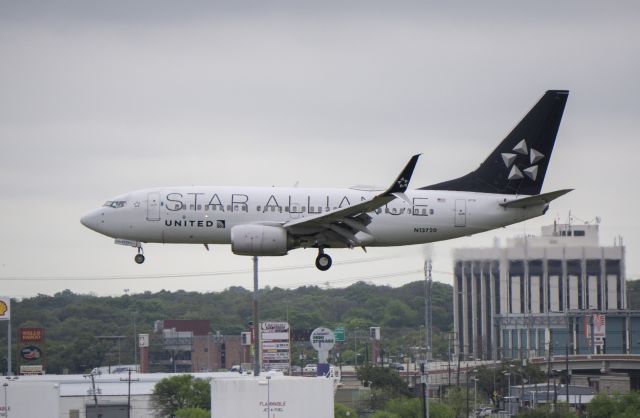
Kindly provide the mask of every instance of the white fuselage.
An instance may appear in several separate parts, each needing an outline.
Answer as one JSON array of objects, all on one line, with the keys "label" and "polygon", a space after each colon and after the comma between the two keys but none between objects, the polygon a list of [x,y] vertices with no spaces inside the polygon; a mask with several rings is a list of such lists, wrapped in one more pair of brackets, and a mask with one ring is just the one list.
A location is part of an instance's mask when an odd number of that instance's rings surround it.
[{"label": "white fuselage", "polygon": [[[317,215],[371,199],[378,192],[365,190],[329,188],[233,187],[194,186],[190,187],[170,187],[140,190],[117,197],[112,202],[125,202],[117,205],[101,207],[84,216],[82,222],[92,229],[110,237],[142,242],[175,243],[230,244],[232,226],[255,223],[280,226],[290,220]],[[524,208],[506,208],[499,205],[519,197],[514,195],[430,190],[406,190],[408,201],[396,199],[368,215],[373,219],[367,227],[371,234],[358,232],[357,236],[365,246],[394,246],[418,244],[451,239],[497,228],[542,215],[548,205],[541,205]],[[335,242],[330,247],[346,247],[339,242]]]}]

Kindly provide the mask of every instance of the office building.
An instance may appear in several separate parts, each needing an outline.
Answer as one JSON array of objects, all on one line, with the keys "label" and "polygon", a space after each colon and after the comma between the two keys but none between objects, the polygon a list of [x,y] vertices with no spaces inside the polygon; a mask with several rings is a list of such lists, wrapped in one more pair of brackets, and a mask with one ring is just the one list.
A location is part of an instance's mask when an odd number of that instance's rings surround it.
[{"label": "office building", "polygon": [[634,341],[640,333],[640,313],[626,310],[625,263],[625,251],[621,238],[609,246],[601,246],[599,240],[599,224],[555,224],[543,227],[540,236],[524,236],[508,239],[505,248],[496,243],[493,247],[458,249],[454,251],[454,317],[455,351],[466,358],[485,359],[545,357],[550,349],[552,354],[620,353],[640,353],[640,341]]}]

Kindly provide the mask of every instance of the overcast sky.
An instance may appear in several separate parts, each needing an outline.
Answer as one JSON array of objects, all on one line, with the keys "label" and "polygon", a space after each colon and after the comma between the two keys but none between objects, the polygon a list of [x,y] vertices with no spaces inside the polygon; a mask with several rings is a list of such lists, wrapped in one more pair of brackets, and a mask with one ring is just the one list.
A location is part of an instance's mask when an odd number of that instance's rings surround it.
[{"label": "overcast sky", "polygon": [[[436,281],[451,283],[451,248],[492,245],[493,238],[538,232],[540,225],[567,220],[570,210],[578,222],[601,217],[601,243],[612,245],[615,236],[622,235],[627,246],[627,276],[640,277],[640,222],[637,215],[640,118],[640,2],[540,1],[536,2],[488,1],[439,6],[427,2],[347,1],[238,2],[96,1],[0,2],[0,294],[19,297],[65,290],[103,295],[168,290],[218,291],[235,284],[252,288],[251,258],[232,255],[228,246],[214,246],[208,254],[202,246],[148,244],[145,248],[146,262],[140,266],[133,262],[134,251],[81,226],[79,217],[115,195],[140,188],[171,185],[346,186],[357,184],[388,185],[412,154],[423,153],[410,186],[418,187],[456,177],[474,169],[547,89],[570,89],[570,95],[543,190],[577,189],[554,203],[546,216],[501,230],[432,245]],[[332,250],[335,266],[328,272],[315,271],[315,250],[295,250],[286,257],[261,259],[261,285],[293,287],[303,284],[346,286],[359,278],[395,286],[422,278],[424,248],[416,246],[386,249]]]}]

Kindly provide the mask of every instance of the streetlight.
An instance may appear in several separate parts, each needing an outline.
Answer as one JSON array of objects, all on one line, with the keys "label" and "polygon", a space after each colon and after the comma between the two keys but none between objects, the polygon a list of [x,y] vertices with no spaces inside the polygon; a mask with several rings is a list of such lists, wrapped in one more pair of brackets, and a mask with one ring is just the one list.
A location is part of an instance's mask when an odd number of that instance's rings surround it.
[{"label": "streetlight", "polygon": [[474,376],[472,379],[474,382],[474,414],[476,410],[477,412],[477,380],[478,382],[477,374],[477,370],[473,369]]},{"label": "streetlight", "polygon": [[[471,361],[475,360],[474,357],[468,357],[466,366],[465,370],[466,382],[466,408],[467,416],[469,416],[469,363],[470,359]],[[473,371],[476,372],[476,370]]]},{"label": "streetlight", "polygon": [[271,417],[270,416],[270,383],[271,377],[272,376],[269,375],[265,376],[266,380],[267,381],[259,381],[258,384],[261,385],[266,385],[267,387],[267,409],[266,407],[267,414],[267,418]]},{"label": "streetlight", "polygon": [[271,376],[266,376],[267,382],[267,393],[268,397],[267,398],[267,418],[271,417],[270,416],[270,384]]},{"label": "streetlight", "polygon": [[9,416],[8,409],[7,392],[9,384],[6,382],[3,383],[4,391],[4,417],[8,417]]},{"label": "streetlight", "polygon": [[507,379],[508,389],[508,395],[510,398],[511,394],[511,388],[510,379],[511,373],[508,371],[503,371],[502,373],[506,376],[508,380]]}]

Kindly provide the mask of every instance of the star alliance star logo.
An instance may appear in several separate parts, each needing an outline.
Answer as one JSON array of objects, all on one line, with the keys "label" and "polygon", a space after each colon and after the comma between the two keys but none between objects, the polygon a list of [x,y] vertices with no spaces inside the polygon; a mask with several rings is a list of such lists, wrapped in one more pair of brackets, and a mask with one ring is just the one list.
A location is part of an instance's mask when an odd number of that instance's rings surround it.
[{"label": "star alliance star logo", "polygon": [[408,180],[403,177],[397,181],[397,184],[400,188],[405,189],[408,185]]},{"label": "star alliance star logo", "polygon": [[[514,153],[501,153],[504,162],[507,168],[512,167],[508,175],[508,180],[517,180],[522,179],[526,176],[533,181],[536,180],[538,172],[538,166],[536,163],[543,159],[545,155],[536,150],[528,147],[525,139],[522,139],[513,149]],[[528,167],[522,170],[515,164],[518,155],[528,156],[528,161],[527,163]]]}]

